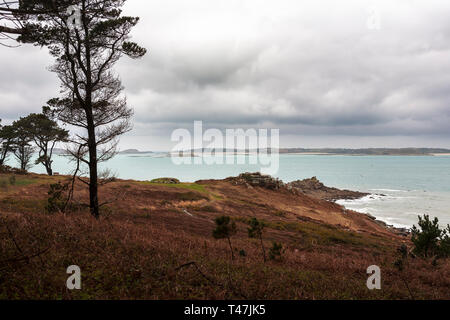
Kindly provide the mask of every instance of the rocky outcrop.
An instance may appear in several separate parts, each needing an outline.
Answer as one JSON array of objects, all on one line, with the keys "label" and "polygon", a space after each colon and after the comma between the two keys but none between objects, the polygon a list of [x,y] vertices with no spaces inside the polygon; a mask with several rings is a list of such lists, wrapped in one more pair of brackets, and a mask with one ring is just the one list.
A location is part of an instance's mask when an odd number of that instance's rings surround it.
[{"label": "rocky outcrop", "polygon": [[308,179],[295,181],[288,184],[289,187],[294,188],[305,194],[319,199],[331,201],[341,200],[343,199],[348,200],[352,200],[361,198],[370,194],[354,191],[346,190],[342,190],[335,188],[327,187],[322,183],[315,177]]},{"label": "rocky outcrop", "polygon": [[[263,175],[260,173],[244,173],[236,177],[231,177],[224,180],[236,185],[243,185],[250,189],[256,187],[258,187],[270,190],[284,190],[296,195],[304,194],[310,197],[332,202],[343,199],[350,200],[358,199],[369,195],[371,194],[348,190],[343,190],[326,186],[315,177],[308,179],[295,181],[287,184],[280,180],[267,175]],[[410,234],[410,230],[403,228],[397,228],[384,222],[369,214],[365,213],[365,215],[377,225],[399,236],[408,237]],[[197,183],[208,183],[208,181],[197,181]],[[343,207],[342,207],[345,213],[347,210]]]},{"label": "rocky outcrop", "polygon": [[159,178],[158,179],[154,179],[150,182],[152,183],[163,184],[180,184],[180,181],[178,179],[174,178]]},{"label": "rocky outcrop", "polygon": [[249,172],[238,175],[238,177],[232,177],[225,179],[235,185],[245,185],[250,188],[253,187],[259,187],[271,190],[280,190],[282,189],[287,190],[294,194],[302,193],[312,197],[324,200],[333,201],[344,199],[358,199],[368,195],[367,193],[362,193],[360,192],[327,187],[323,184],[315,177],[308,179],[295,181],[287,184],[277,178],[267,175],[263,175],[259,172],[255,173],[247,173]]},{"label": "rocky outcrop", "polygon": [[260,173],[244,173],[236,177],[230,177],[225,180],[231,182],[236,185],[246,185],[250,187],[260,187],[271,190],[278,190],[284,188],[286,188],[286,184],[280,180],[272,177],[268,175],[263,175]]},{"label": "rocky outcrop", "polygon": [[390,225],[383,221],[377,219],[369,214],[365,214],[368,216],[376,223],[381,226],[400,236],[407,237],[411,234],[411,230],[406,228],[401,228],[395,227],[392,225]]}]

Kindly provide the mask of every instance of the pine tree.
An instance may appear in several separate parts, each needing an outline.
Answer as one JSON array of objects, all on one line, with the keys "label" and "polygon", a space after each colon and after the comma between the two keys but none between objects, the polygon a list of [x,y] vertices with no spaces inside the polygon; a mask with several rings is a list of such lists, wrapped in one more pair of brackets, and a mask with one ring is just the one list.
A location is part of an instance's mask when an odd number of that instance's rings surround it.
[{"label": "pine tree", "polygon": [[414,225],[412,229],[412,241],[415,247],[414,250],[415,253],[422,256],[426,258],[432,256],[438,255],[439,251],[439,241],[442,235],[443,235],[443,231],[439,227],[439,223],[438,218],[434,218],[431,222],[429,215],[424,215],[423,218],[419,215],[419,223],[418,221],[419,228]]},{"label": "pine tree", "polygon": [[21,9],[40,13],[21,16],[27,31],[18,38],[19,41],[48,47],[51,54],[57,61],[51,69],[60,79],[63,96],[49,101],[52,110],[59,120],[69,125],[81,128],[85,134],[77,134],[70,138],[72,145],[69,151],[78,163],[84,163],[89,169],[89,181],[81,180],[89,186],[90,210],[94,217],[99,218],[98,179],[98,164],[115,156],[119,136],[131,129],[130,119],[133,113],[122,93],[123,88],[120,79],[113,73],[113,65],[124,55],[133,58],[141,58],[147,51],[135,43],[129,41],[132,28],[138,23],[139,18],[135,17],[122,16],[122,10],[125,0],[63,0],[59,1],[25,1]]},{"label": "pine tree", "polygon": [[57,142],[63,142],[67,140],[68,136],[68,131],[58,126],[57,122],[49,118],[49,117],[45,112],[47,109],[43,108],[44,112],[39,114],[31,114],[24,118],[23,119],[30,136],[38,148],[39,154],[35,164],[43,164],[49,176],[53,175],[52,164],[53,162],[52,157],[54,148]]},{"label": "pine tree", "polygon": [[256,238],[260,240],[260,242],[263,254],[263,259],[265,263],[266,261],[266,256],[265,249],[262,237],[264,227],[265,227],[264,223],[253,217],[250,221],[250,226],[248,229],[248,234],[250,238]]},{"label": "pine tree", "polygon": [[213,232],[213,237],[216,239],[227,239],[230,248],[232,260],[234,260],[234,255],[232,246],[231,241],[231,236],[235,235],[237,231],[235,222],[231,221],[230,217],[226,216],[222,216],[215,219],[216,227],[216,228]]}]

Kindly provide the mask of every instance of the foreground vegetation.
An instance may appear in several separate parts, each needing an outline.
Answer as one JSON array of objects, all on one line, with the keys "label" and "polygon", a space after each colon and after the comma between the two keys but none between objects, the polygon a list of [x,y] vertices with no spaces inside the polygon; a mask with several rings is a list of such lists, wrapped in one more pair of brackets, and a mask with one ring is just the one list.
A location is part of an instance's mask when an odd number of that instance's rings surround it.
[{"label": "foreground vegetation", "polygon": [[[236,186],[224,181],[205,181],[194,184],[170,185],[129,181],[115,181],[102,188],[102,196],[111,202],[101,207],[101,219],[92,219],[88,205],[82,202],[88,191],[84,185],[76,185],[74,202],[65,214],[47,212],[49,185],[66,181],[67,177],[51,177],[39,175],[14,176],[1,173],[0,181],[5,181],[7,187],[0,187],[0,299],[412,299],[450,299],[450,264],[448,259],[434,260],[415,255],[401,261],[402,265],[398,267],[402,255],[397,248],[406,247],[408,252],[414,247],[411,241],[384,231],[363,216],[352,212],[343,215],[349,222],[335,219],[341,215],[339,206],[326,202],[276,191]],[[66,287],[66,268],[71,265],[81,266],[82,289],[70,291]],[[379,265],[382,271],[382,290],[367,290],[367,267],[371,265]],[[225,215],[232,219],[217,219]]]}]

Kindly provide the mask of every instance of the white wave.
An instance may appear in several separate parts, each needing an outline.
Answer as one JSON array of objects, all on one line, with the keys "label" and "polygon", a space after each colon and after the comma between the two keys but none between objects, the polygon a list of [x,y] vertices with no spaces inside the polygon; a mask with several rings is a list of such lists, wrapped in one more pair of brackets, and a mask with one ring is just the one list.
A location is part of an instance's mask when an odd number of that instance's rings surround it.
[{"label": "white wave", "polygon": [[373,212],[377,211],[373,208],[369,207],[355,208],[351,208],[349,207],[348,209],[363,213],[368,214],[373,214]]},{"label": "white wave", "polygon": [[359,199],[349,200],[350,199],[337,200],[336,203],[342,205],[346,206],[349,205],[361,205],[380,200],[385,199],[391,199],[395,197],[381,195],[371,194]]},{"label": "white wave", "polygon": [[423,214],[420,212],[403,212],[403,214],[410,216],[414,216],[415,217],[420,216]]},{"label": "white wave", "polygon": [[403,190],[391,189],[369,189],[369,191],[375,191],[390,192],[408,192],[407,190]]},{"label": "white wave", "polygon": [[377,219],[378,219],[385,222],[389,225],[391,225],[395,227],[396,228],[404,228],[408,229],[412,227],[412,225],[408,225],[403,223],[396,222],[400,220],[398,218],[388,217],[379,217],[378,215]]}]

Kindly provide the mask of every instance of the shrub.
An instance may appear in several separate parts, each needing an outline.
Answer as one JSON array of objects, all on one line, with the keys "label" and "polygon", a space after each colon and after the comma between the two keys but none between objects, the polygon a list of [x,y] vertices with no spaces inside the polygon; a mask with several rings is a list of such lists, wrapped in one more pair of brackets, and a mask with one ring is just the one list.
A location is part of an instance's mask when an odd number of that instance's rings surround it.
[{"label": "shrub", "polygon": [[440,230],[438,218],[435,218],[431,221],[428,215],[424,215],[423,218],[419,216],[419,223],[418,221],[419,228],[414,225],[412,229],[412,241],[414,245],[414,253],[425,258],[432,257],[448,257],[450,254],[449,246],[450,242],[449,238],[450,234],[450,226],[447,226],[448,229]]},{"label": "shrub", "polygon": [[447,230],[446,228],[443,232],[444,234],[440,242],[440,250],[441,256],[442,256],[446,258],[450,257],[450,225],[447,225]]},{"label": "shrub", "polygon": [[0,165],[0,173],[7,174],[7,173],[11,173],[13,168],[9,166],[5,165]]},{"label": "shrub", "polygon": [[252,218],[249,223],[250,224],[250,228],[248,228],[248,236],[251,238],[256,238],[260,240],[260,242],[263,254],[263,259],[265,263],[266,261],[266,257],[264,245],[262,238],[263,230],[265,226],[264,223],[255,218]]},{"label": "shrub", "polygon": [[398,259],[394,262],[394,266],[399,270],[397,271],[403,271],[407,262],[408,255],[408,251],[407,246],[403,244],[403,245],[398,248],[397,251],[398,255],[399,255]]},{"label": "shrub", "polygon": [[10,175],[9,181],[10,185],[13,185],[13,187],[16,183],[16,177],[17,176],[13,175],[11,177]]},{"label": "shrub", "polygon": [[274,242],[273,241],[272,246],[269,250],[269,256],[270,260],[273,260],[280,259],[285,250],[283,250],[283,247],[281,243]]},{"label": "shrub", "polygon": [[197,201],[206,199],[208,198],[204,196],[195,192],[194,192],[190,191],[192,192],[182,193],[178,194],[177,196],[178,200],[185,201]]},{"label": "shrub", "polygon": [[231,241],[231,239],[230,239],[232,235],[236,234],[237,231],[235,221],[231,222],[231,220],[229,216],[222,216],[215,219],[216,227],[217,228],[213,230],[213,237],[216,239],[227,239],[229,244],[232,259],[234,260],[234,255],[232,246]]},{"label": "shrub", "polygon": [[403,271],[407,268],[408,264],[408,250],[407,246],[404,244],[397,249],[398,258],[393,264],[395,268],[399,271],[399,275],[408,291],[412,299],[414,300],[414,296],[411,290],[407,280],[404,276]]},{"label": "shrub", "polygon": [[48,193],[48,196],[46,209],[48,213],[62,212],[64,209],[66,201],[63,197],[65,193],[68,189],[69,184],[61,184],[59,181],[58,183],[50,185]]},{"label": "shrub", "polygon": [[8,182],[6,180],[2,179],[0,181],[0,189],[4,189],[2,190],[7,191],[8,189]]},{"label": "shrub", "polygon": [[151,183],[162,184],[180,184],[180,181],[178,179],[174,178],[157,178],[159,179],[155,179],[151,180]]}]

